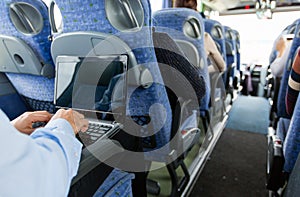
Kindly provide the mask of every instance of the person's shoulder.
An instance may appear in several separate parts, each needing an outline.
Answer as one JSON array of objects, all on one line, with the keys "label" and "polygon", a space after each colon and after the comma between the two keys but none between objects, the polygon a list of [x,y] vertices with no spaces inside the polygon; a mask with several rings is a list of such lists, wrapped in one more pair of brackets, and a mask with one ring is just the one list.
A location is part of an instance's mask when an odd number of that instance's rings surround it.
[{"label": "person's shoulder", "polygon": [[215,42],[214,41],[212,37],[211,37],[209,33],[205,32],[204,35],[204,42],[205,40],[206,44],[210,44]]},{"label": "person's shoulder", "polygon": [[206,32],[204,32],[204,37],[207,38],[211,38],[210,34]]}]

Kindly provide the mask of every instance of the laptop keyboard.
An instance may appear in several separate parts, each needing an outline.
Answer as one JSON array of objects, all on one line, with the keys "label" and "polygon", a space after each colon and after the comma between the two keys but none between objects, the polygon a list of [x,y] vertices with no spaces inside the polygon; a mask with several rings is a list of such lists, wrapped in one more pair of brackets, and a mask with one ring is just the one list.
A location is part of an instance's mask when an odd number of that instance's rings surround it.
[{"label": "laptop keyboard", "polygon": [[113,126],[111,125],[104,124],[98,123],[89,123],[89,126],[87,131],[85,132],[80,132],[79,135],[80,139],[84,145],[88,146],[89,145],[93,143],[99,139],[99,138],[105,134],[110,130],[111,130]]}]

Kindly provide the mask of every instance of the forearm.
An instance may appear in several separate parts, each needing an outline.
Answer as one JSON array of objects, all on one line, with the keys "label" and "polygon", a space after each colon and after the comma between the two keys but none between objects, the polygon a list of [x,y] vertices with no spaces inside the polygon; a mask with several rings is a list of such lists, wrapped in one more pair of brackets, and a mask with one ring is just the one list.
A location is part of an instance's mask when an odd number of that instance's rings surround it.
[{"label": "forearm", "polygon": [[62,119],[58,119],[48,123],[44,128],[37,129],[33,134],[32,132],[31,138],[35,140],[35,142],[39,144],[44,147],[51,149],[51,147],[49,147],[48,143],[45,143],[44,138],[49,139],[56,143],[60,147],[64,157],[68,165],[69,172],[69,176],[72,177],[76,175],[81,152],[82,144],[75,138],[73,130],[69,123],[66,120]]},{"label": "forearm", "polygon": [[[49,125],[44,128],[38,129],[30,136],[20,133],[10,124],[8,119],[4,117],[2,113],[0,113],[1,124],[0,125],[0,131],[2,131],[2,136],[0,139],[0,155],[2,159],[0,162],[0,169],[1,174],[0,179],[0,196],[18,196],[22,195],[29,196],[66,196],[69,189],[70,182],[77,170],[80,157],[81,145],[75,138],[70,125],[63,121],[52,121],[57,127],[53,130],[53,125]],[[60,127],[65,124],[66,128]]]},{"label": "forearm", "polygon": [[213,62],[214,66],[218,68],[219,72],[223,72],[225,70],[226,64],[223,58],[220,53],[216,52],[216,53],[211,54],[212,64]]}]

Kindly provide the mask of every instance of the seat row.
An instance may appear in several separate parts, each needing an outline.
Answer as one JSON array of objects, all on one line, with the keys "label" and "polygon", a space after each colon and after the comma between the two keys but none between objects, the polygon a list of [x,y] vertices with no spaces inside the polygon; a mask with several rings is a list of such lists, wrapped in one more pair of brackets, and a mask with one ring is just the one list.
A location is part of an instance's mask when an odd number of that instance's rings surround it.
[{"label": "seat row", "polygon": [[[0,29],[1,49],[0,72],[4,73],[19,94],[24,100],[24,106],[29,110],[45,110],[55,113],[55,67],[60,56],[84,57],[93,56],[124,55],[128,56],[128,66],[132,71],[132,75],[128,80],[128,90],[131,94],[126,104],[126,116],[131,117],[133,123],[139,125],[123,129],[134,129],[145,152],[141,162],[146,166],[153,161],[158,161],[166,164],[172,178],[172,196],[176,195],[183,190],[189,181],[189,174],[183,161],[185,156],[194,144],[198,143],[200,132],[209,133],[213,136],[215,131],[209,128],[212,124],[216,124],[224,119],[224,99],[221,94],[222,84],[216,81],[222,81],[228,84],[233,80],[235,64],[239,69],[238,43],[234,39],[236,33],[228,27],[226,33],[220,23],[212,20],[202,18],[200,14],[192,10],[182,8],[166,9],[157,12],[152,16],[148,0],[117,1],[107,0],[83,2],[75,0],[67,1],[57,0],[45,5],[43,1],[33,0],[5,0],[0,3],[2,28]],[[218,44],[217,45],[228,65],[227,73],[223,78],[218,74],[216,78],[209,77],[206,54],[204,48],[204,30],[208,31]],[[130,182],[133,176],[123,176],[124,172],[114,169],[101,186],[102,193],[118,192],[127,187],[126,191],[130,193],[130,184],[108,187],[111,181],[110,177],[119,175]],[[156,37],[162,41],[170,38],[170,42],[175,41],[173,47],[167,49],[174,52],[178,62],[168,60],[174,53],[167,56],[167,51],[159,51],[153,42],[153,36],[158,33],[162,33],[163,38]],[[175,168],[182,167],[185,172],[186,178],[184,184],[178,183]],[[171,74],[177,75],[179,70],[184,76],[182,81],[176,82]],[[160,65],[161,61],[178,70],[167,73],[171,70]],[[202,118],[204,131],[199,131],[199,118]],[[176,67],[179,61],[191,69]],[[174,83],[187,88],[178,90]],[[126,172],[131,169],[122,169],[121,164],[116,166]],[[61,18],[57,17],[57,13],[61,13]],[[134,185],[134,190],[140,189]],[[196,77],[187,81],[192,76]]]},{"label": "seat row", "polygon": [[[289,46],[284,53],[286,53],[286,59],[282,57],[282,61],[280,64],[276,64],[278,68],[272,68],[279,59],[280,58],[276,58],[278,52],[275,46],[271,53],[270,58],[270,64],[274,74],[275,74],[274,85],[274,90],[272,96],[273,104],[270,115],[271,127],[276,131],[274,135],[279,137],[278,138],[280,145],[283,156],[283,161],[275,164],[279,167],[276,172],[275,170],[270,172],[271,176],[277,173],[278,177],[273,176],[271,182],[267,188],[277,195],[292,195],[296,188],[292,186],[295,185],[297,180],[294,178],[290,181],[288,177],[293,173],[293,177],[298,177],[299,173],[295,171],[296,167],[295,164],[300,151],[299,146],[299,123],[298,119],[300,110],[298,92],[300,91],[292,84],[297,84],[298,79],[297,74],[294,70],[300,66],[297,60],[300,44],[299,34],[300,30],[299,19],[292,23],[292,24],[285,28],[278,38],[277,43],[280,37],[287,39],[287,37],[291,37],[292,41],[287,41]],[[285,188],[284,183],[288,183],[287,193],[282,192],[282,189]],[[282,74],[273,71],[282,67]],[[291,106],[295,106],[293,112],[290,111]],[[272,155],[271,157],[269,162],[272,163]]]}]

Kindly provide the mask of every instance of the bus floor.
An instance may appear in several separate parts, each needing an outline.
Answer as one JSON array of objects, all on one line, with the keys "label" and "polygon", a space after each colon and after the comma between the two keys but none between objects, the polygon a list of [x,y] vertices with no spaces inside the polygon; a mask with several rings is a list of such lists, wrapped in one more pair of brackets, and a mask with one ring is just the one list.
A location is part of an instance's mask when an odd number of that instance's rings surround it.
[{"label": "bus floor", "polygon": [[229,114],[228,123],[217,144],[198,179],[195,184],[190,196],[191,197],[228,197],[226,196],[235,197],[253,197],[266,196],[267,192],[265,184],[266,180],[267,137],[266,136],[268,128],[269,105],[266,99],[261,97],[241,96],[233,103],[232,109]]},{"label": "bus floor", "polygon": [[[266,196],[265,182],[266,178],[266,163],[267,141],[266,135],[268,130],[269,111],[270,109],[269,103],[266,98],[247,96],[238,96],[231,107],[226,127],[216,145],[213,151],[198,178],[194,182],[192,190],[189,194],[190,197],[216,197],[220,196],[224,197],[257,196]],[[157,170],[150,171],[148,178],[159,182],[161,190],[158,196],[162,197],[169,196],[171,189],[171,184],[167,169],[161,164],[155,162],[151,165],[156,165]],[[185,161],[185,165],[189,168],[200,149],[201,143],[198,143],[189,153]],[[181,178],[183,173],[180,169],[177,173]],[[200,142],[205,138],[201,136]],[[148,197],[155,196],[148,194]]]},{"label": "bus floor", "polygon": [[229,129],[226,128],[212,153],[194,187],[190,195],[192,197],[228,197],[241,197],[239,196],[248,197],[265,197],[267,191],[265,186],[266,176],[266,160],[267,140],[265,135],[257,133],[248,132]]}]

